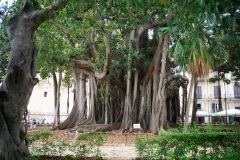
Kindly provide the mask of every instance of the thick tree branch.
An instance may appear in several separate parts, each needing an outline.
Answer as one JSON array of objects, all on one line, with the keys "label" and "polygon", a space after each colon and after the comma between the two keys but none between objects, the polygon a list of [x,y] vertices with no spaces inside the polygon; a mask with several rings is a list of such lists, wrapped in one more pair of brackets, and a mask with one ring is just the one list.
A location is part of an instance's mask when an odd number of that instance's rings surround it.
[{"label": "thick tree branch", "polygon": [[97,54],[97,50],[93,39],[94,39],[94,34],[92,33],[90,33],[89,38],[90,42],[91,56],[95,59]]},{"label": "thick tree branch", "polygon": [[157,19],[149,22],[144,23],[146,24],[140,25],[136,28],[137,29],[131,31],[129,36],[130,40],[131,40],[135,41],[136,45],[136,48],[139,49],[139,40],[142,34],[149,29],[159,26],[159,27],[164,25],[160,24],[159,25],[159,20]]},{"label": "thick tree branch", "polygon": [[188,84],[189,81],[187,77],[180,75],[172,75],[167,78],[167,83],[168,83],[177,79],[180,79],[187,82]]},{"label": "thick tree branch", "polygon": [[36,16],[36,19],[39,24],[40,24],[47,20],[48,19],[49,19],[53,18],[59,14],[55,13],[58,12],[62,9],[68,4],[70,3],[70,0],[61,0],[61,1],[57,3],[47,7],[46,9],[41,12],[38,12],[33,15],[34,16]]},{"label": "thick tree branch", "polygon": [[124,87],[125,89],[125,85],[115,76],[114,75],[111,79],[111,84],[115,86],[116,86],[121,89],[122,92],[125,92]]},{"label": "thick tree branch", "polygon": [[167,62],[166,65],[166,72],[170,70],[171,68],[175,68],[177,66],[175,62],[173,61],[169,62]]},{"label": "thick tree branch", "polygon": [[160,25],[159,23],[159,19],[154,20],[149,22],[146,22],[146,23],[137,27],[137,29],[136,29],[132,32],[130,34],[130,40],[135,40],[139,41],[139,39],[142,34],[143,33],[149,29],[156,27]]},{"label": "thick tree branch", "polygon": [[142,83],[147,82],[152,74],[154,68],[156,64],[160,63],[160,61],[162,53],[162,47],[163,43],[162,42],[162,38],[160,38],[159,41],[158,45],[153,58],[151,64],[149,66],[147,71],[145,75],[141,81],[140,83]]},{"label": "thick tree branch", "polygon": [[80,60],[75,60],[71,61],[73,62],[73,67],[78,69],[82,69],[87,71],[92,72],[94,68],[94,64],[91,63],[86,61]]},{"label": "thick tree branch", "polygon": [[109,74],[110,58],[110,40],[109,35],[108,33],[104,33],[105,40],[106,52],[106,61],[104,66],[103,71],[102,73],[95,72],[95,77],[99,80],[103,80],[101,79],[107,78],[105,77]]}]

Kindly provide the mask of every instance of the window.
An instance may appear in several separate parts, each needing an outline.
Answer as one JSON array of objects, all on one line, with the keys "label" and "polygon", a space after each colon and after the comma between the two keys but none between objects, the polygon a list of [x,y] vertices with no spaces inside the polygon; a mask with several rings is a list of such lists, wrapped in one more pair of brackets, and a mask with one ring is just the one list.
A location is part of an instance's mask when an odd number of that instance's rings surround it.
[{"label": "window", "polygon": [[44,92],[44,97],[47,97],[47,92]]},{"label": "window", "polygon": [[215,104],[215,110],[218,111],[219,111],[219,104]]},{"label": "window", "polygon": [[217,99],[218,99],[219,91],[219,86],[214,86],[214,98]]},{"label": "window", "polygon": [[240,98],[240,87],[236,85],[234,87],[234,98]]},{"label": "window", "polygon": [[219,111],[219,104],[216,103],[212,103],[212,109],[213,113],[215,113]]},{"label": "window", "polygon": [[202,99],[202,93],[201,86],[197,86],[196,93],[196,98],[198,99]]},{"label": "window", "polygon": [[201,104],[197,104],[197,110],[201,110]]},{"label": "window", "polygon": [[236,106],[235,109],[239,109],[240,111],[240,107],[238,106]]}]

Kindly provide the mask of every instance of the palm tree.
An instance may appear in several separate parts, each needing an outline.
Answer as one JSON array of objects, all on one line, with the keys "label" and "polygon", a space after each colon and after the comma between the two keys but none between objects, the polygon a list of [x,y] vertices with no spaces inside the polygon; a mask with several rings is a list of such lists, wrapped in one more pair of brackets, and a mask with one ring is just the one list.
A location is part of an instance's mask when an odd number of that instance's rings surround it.
[{"label": "palm tree", "polygon": [[208,75],[209,71],[211,67],[211,60],[209,56],[208,57],[207,45],[203,39],[198,37],[193,40],[192,43],[191,47],[184,47],[182,48],[186,48],[185,54],[189,54],[188,62],[187,66],[188,70],[191,74],[192,75],[190,85],[190,89],[189,89],[187,105],[185,116],[184,125],[183,131],[185,132],[187,131],[187,127],[189,115],[189,112],[191,103],[191,99],[193,91],[193,87],[197,81],[197,79],[205,76]]}]

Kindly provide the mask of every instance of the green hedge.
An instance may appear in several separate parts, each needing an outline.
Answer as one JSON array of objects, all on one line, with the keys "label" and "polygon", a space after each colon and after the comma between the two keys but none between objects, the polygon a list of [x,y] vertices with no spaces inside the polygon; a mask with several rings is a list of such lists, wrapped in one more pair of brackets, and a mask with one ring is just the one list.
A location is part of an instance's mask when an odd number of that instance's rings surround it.
[{"label": "green hedge", "polygon": [[197,133],[174,133],[163,135],[157,138],[145,139],[137,137],[136,140],[136,149],[140,157],[144,159],[202,159],[231,159],[232,160],[240,158],[240,133],[209,132],[205,133],[195,132]]}]

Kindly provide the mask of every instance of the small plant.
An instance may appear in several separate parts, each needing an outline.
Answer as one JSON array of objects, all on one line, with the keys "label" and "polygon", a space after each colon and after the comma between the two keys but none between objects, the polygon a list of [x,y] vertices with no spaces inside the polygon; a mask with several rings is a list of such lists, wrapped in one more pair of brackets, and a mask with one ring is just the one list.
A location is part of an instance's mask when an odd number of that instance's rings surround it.
[{"label": "small plant", "polygon": [[40,139],[47,140],[50,136],[54,135],[52,133],[46,130],[42,130],[44,131],[36,132],[38,133],[29,134],[29,139],[31,144],[32,143]]},{"label": "small plant", "polygon": [[210,123],[209,122],[205,128],[205,131],[209,133],[210,132],[212,132],[212,124]]},{"label": "small plant", "polygon": [[101,155],[100,151],[98,147],[104,144],[104,137],[102,133],[91,134],[83,133],[78,135],[78,139],[77,143],[78,141],[81,145],[85,145],[83,146],[82,147],[82,151],[88,151],[88,152],[93,154],[94,152],[96,156],[100,156]]},{"label": "small plant", "polygon": [[179,133],[180,132],[178,128],[169,128],[167,131],[170,133]]},{"label": "small plant", "polygon": [[234,116],[229,117],[230,119],[230,124],[233,124],[234,122]]},{"label": "small plant", "polygon": [[191,133],[199,133],[199,129],[196,125],[196,123],[194,123],[193,126],[188,125],[190,126],[188,126],[188,131]]},{"label": "small plant", "polygon": [[177,122],[179,131],[181,132],[183,129],[183,125],[182,121],[180,117],[178,117]]}]

